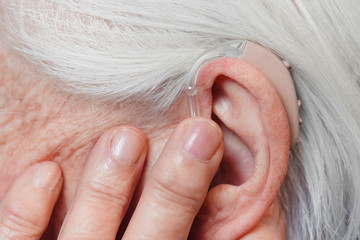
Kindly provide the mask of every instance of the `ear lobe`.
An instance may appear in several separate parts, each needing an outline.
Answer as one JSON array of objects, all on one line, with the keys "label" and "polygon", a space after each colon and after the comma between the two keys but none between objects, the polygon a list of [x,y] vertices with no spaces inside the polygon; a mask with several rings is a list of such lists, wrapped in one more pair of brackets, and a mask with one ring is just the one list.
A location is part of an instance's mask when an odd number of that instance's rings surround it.
[{"label": "ear lobe", "polygon": [[213,112],[224,131],[225,145],[224,163],[228,166],[228,178],[225,183],[211,189],[205,202],[197,217],[192,232],[194,239],[238,239],[252,229],[261,219],[277,196],[280,186],[285,175],[290,145],[290,131],[286,113],[279,96],[269,80],[261,71],[252,65],[240,59],[232,58],[221,58],[208,63],[201,69],[198,79],[200,106],[203,114],[209,116],[209,112]]}]

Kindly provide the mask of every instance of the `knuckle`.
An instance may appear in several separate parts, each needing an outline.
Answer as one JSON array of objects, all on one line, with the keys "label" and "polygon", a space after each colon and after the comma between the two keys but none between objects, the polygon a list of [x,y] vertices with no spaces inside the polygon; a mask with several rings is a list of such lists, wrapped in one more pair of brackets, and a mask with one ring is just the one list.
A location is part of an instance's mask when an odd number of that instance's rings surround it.
[{"label": "knuckle", "polygon": [[95,207],[105,207],[112,208],[115,206],[120,207],[118,206],[123,207],[127,206],[130,200],[130,195],[131,195],[128,189],[129,188],[120,188],[112,185],[108,185],[99,181],[92,181],[87,187],[87,199],[88,201],[93,202]]},{"label": "knuckle", "polygon": [[197,211],[201,203],[201,194],[197,191],[193,191],[186,187],[182,186],[178,183],[174,183],[174,181],[168,181],[162,178],[154,178],[153,181],[153,192],[155,197],[157,201],[164,202],[165,207],[167,204],[176,205],[186,211],[192,212]]},{"label": "knuckle", "polygon": [[42,233],[46,226],[46,223],[32,212],[26,209],[20,208],[14,204],[9,205],[5,205],[2,210],[2,214],[0,224],[0,235],[8,236],[9,239],[12,236],[18,236],[20,235],[24,237],[29,237],[36,236]]}]

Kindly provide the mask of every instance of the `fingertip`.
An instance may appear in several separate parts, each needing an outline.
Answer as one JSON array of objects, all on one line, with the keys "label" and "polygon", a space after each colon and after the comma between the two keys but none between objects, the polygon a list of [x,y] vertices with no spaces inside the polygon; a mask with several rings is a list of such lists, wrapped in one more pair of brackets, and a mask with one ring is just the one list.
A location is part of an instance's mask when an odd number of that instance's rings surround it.
[{"label": "fingertip", "polygon": [[42,162],[35,165],[34,168],[33,172],[32,183],[35,188],[42,189],[46,189],[50,191],[54,190],[58,186],[62,179],[62,175],[60,167],[54,162],[46,161],[47,162]]},{"label": "fingertip", "polygon": [[116,130],[126,130],[132,132],[133,134],[137,134],[139,138],[140,137],[143,141],[147,141],[145,140],[147,139],[145,134],[144,134],[142,130],[137,127],[130,125],[124,125],[117,127]]},{"label": "fingertip", "polygon": [[127,131],[131,134],[132,134],[136,135],[145,142],[147,141],[147,137],[146,136],[142,130],[135,126],[129,125],[119,125],[108,130],[103,133],[100,138],[106,138],[106,139],[110,138],[110,139],[118,132],[125,131],[123,132]]},{"label": "fingertip", "polygon": [[203,122],[213,127],[218,130],[219,137],[222,137],[222,131],[220,127],[213,119],[201,116],[196,116],[198,117],[194,117],[186,119],[184,121],[185,124],[191,124],[189,125],[199,122]]},{"label": "fingertip", "polygon": [[220,147],[223,138],[222,131],[216,123],[209,119],[203,118],[194,118],[189,124],[184,135],[183,140],[183,145],[184,151],[190,155],[193,160],[206,161],[210,161]]},{"label": "fingertip", "polygon": [[61,190],[62,182],[62,176],[60,167],[55,162],[41,162],[30,167],[18,176],[5,196],[0,203],[0,239],[34,239],[39,238],[46,228],[50,218],[53,209]]},{"label": "fingertip", "polygon": [[122,125],[110,129],[104,132],[100,137],[93,149],[89,158],[88,162],[94,159],[100,159],[104,160],[106,165],[113,165],[113,164],[121,166],[125,164],[128,165],[137,165],[138,161],[140,164],[146,158],[142,157],[146,155],[148,147],[147,144],[147,139],[145,135],[139,128],[129,125]]},{"label": "fingertip", "polygon": [[112,157],[119,161],[123,163],[132,164],[136,164],[140,160],[146,149],[147,144],[146,143],[146,138],[144,134],[137,128],[132,126],[124,125],[126,126],[121,126],[113,130],[112,136],[110,140],[110,150]]}]

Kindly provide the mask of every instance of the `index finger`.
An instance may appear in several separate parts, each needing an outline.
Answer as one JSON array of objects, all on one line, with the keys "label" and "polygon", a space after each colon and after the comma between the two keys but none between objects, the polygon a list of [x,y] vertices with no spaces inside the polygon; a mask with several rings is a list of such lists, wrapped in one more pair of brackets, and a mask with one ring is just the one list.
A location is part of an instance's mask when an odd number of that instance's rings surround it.
[{"label": "index finger", "polygon": [[152,170],[146,184],[138,205],[126,231],[123,239],[159,239],[160,235],[162,239],[187,239],[189,231],[193,221],[205,198],[211,181],[219,165],[223,152],[223,147],[222,134],[220,129],[213,121],[203,118],[192,118],[184,121],[177,127],[167,143],[159,159]]}]

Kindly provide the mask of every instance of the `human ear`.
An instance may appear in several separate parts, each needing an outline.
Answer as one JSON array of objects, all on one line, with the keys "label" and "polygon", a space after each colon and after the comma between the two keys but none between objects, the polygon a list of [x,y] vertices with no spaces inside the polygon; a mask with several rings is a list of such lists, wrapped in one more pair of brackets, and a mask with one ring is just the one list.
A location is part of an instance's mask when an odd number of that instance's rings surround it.
[{"label": "human ear", "polygon": [[225,152],[221,167],[218,175],[214,180],[214,184],[207,197],[204,204],[197,217],[193,226],[192,235],[194,239],[238,239],[243,236],[258,224],[276,198],[283,179],[285,175],[291,140],[290,134],[289,119],[282,100],[273,84],[262,70],[244,60],[236,58],[218,58],[204,65],[199,72],[197,81],[199,102],[201,115],[214,118],[223,129]]}]

